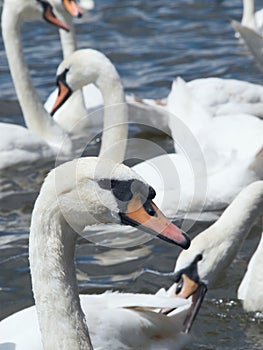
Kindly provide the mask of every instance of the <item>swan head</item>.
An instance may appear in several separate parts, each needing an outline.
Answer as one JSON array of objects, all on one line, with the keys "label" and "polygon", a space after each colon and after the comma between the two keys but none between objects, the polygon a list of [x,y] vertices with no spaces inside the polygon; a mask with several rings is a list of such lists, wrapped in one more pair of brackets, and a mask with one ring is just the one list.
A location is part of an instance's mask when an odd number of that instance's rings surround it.
[{"label": "swan head", "polygon": [[83,12],[84,12],[82,8],[78,6],[78,5],[75,0],[49,0],[49,2],[57,11],[61,11],[66,10],[71,16],[78,17],[78,18],[82,16]]},{"label": "swan head", "polygon": [[[122,164],[117,164],[111,160],[89,157],[83,157],[63,164],[51,171],[46,180],[42,188],[40,196],[47,204],[47,199],[50,193],[50,203],[54,202],[54,198],[57,198],[56,207],[58,207],[67,223],[73,228],[73,230],[81,235],[86,227],[93,225],[111,223],[134,226],[167,241],[178,245],[187,250],[190,244],[190,240],[186,234],[167,219],[156,206],[153,201],[156,192],[140,178],[133,170]],[[49,191],[52,186],[53,191]]]},{"label": "swan head", "polygon": [[21,1],[15,0],[10,0],[4,2],[4,8],[8,8],[9,11],[14,12],[18,14],[21,22],[28,19],[39,20],[43,19],[52,24],[69,32],[69,28],[56,17],[53,11],[53,8],[50,2],[46,0],[25,0]]},{"label": "swan head", "polygon": [[[190,308],[188,311],[184,324],[185,325],[184,332],[188,334],[197,315],[207,291],[207,285],[200,278],[198,272],[198,264],[203,258],[201,254],[197,254],[195,257],[188,265],[181,269],[176,271],[173,277],[174,283],[170,288],[168,292],[170,296],[176,297],[187,298],[192,297],[192,303]],[[170,310],[165,310],[166,315],[170,313]]]},{"label": "swan head", "polygon": [[[62,61],[57,70],[57,76],[58,96],[54,105],[50,113],[52,115],[62,106],[71,95],[72,93],[88,84],[93,83],[99,87],[102,93],[105,86],[109,89],[120,85],[120,78],[114,66],[106,56],[97,50],[89,49],[80,49],[82,50],[77,50]],[[111,86],[108,85],[110,81]]]}]

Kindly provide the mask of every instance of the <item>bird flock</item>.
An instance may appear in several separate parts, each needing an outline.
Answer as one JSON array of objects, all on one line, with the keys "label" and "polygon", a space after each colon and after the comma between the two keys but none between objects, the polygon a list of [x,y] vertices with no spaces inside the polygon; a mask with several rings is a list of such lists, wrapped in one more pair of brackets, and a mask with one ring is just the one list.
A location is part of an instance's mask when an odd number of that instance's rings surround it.
[{"label": "bird flock", "polygon": [[[22,0],[3,0],[1,22],[4,46],[11,76],[26,126],[0,122],[0,168],[5,175],[14,170],[45,166],[47,162],[53,161],[53,169],[49,169],[34,201],[29,232],[29,264],[35,305],[17,312],[0,321],[0,349],[88,350],[111,349],[121,350],[136,349],[182,349],[192,341],[190,336],[193,323],[198,328],[198,313],[205,301],[206,292],[213,287],[236,257],[254,225],[262,221],[263,204],[263,86],[237,80],[212,77],[185,82],[181,76],[174,80],[168,95],[165,99],[146,99],[125,93],[120,76],[111,60],[101,51],[90,48],[78,49],[75,36],[74,20],[97,5],[91,0]],[[101,294],[79,294],[75,263],[75,248],[77,239],[96,226],[105,233],[110,246],[111,237],[107,230],[108,225],[115,225],[119,241],[133,240],[133,234],[162,239],[168,244],[177,244],[182,250],[175,258],[174,271],[165,273],[146,269],[142,273],[166,276],[173,281],[167,290],[161,287],[155,294],[114,292],[109,290]],[[33,84],[23,52],[21,30],[22,22],[34,19],[59,28],[63,59],[57,68],[55,89],[43,104]],[[140,131],[149,126],[172,136],[174,152],[159,155],[130,166],[126,166],[130,123],[136,124]],[[263,235],[256,250],[251,258],[237,292],[237,298],[241,300],[245,312],[263,312]],[[263,10],[254,13],[254,0],[244,0],[242,22],[232,21],[237,39],[250,50],[258,64],[263,66]],[[214,222],[192,239],[171,219],[190,216],[195,218],[210,217]],[[82,154],[92,135],[94,125],[102,130],[100,149],[97,157]],[[2,199],[7,200],[3,191]]]}]

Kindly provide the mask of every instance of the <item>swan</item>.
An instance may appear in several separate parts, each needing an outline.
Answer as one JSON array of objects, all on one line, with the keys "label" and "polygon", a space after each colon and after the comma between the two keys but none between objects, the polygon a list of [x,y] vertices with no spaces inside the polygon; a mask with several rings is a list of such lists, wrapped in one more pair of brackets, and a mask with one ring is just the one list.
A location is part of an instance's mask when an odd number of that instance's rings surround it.
[{"label": "swan", "polygon": [[[182,251],[177,258],[174,271],[175,276],[191,265],[192,261],[201,255],[203,259],[197,264],[198,278],[211,289],[215,283],[231,263],[237,254],[247,237],[251,229],[263,212],[263,181],[255,181],[242,190],[225,210],[218,220],[212,225],[192,239],[190,248],[186,252]],[[249,264],[248,270],[239,288],[238,295],[238,299],[244,299],[244,308],[248,311],[263,311],[262,296],[262,279],[257,276],[261,276],[260,263],[262,265],[262,238],[254,255]],[[159,294],[171,296],[177,288],[175,283],[166,294],[163,289]],[[253,288],[253,293],[249,288]]]},{"label": "swan", "polygon": [[[74,262],[74,250],[77,237],[82,234],[85,227],[100,224],[112,223],[137,226],[142,230],[188,249],[190,242],[189,238],[163,215],[153,202],[154,190],[149,186],[131,169],[124,165],[99,157],[83,157],[62,164],[50,171],[43,184],[33,209],[30,228],[29,243],[29,258],[33,292],[36,305],[11,316],[0,323],[0,347],[4,349],[41,349],[40,331],[44,349],[92,349],[92,344],[95,349],[179,349],[183,340],[180,332],[185,326],[183,322],[191,306],[191,302],[185,299],[198,289],[199,281],[190,282],[191,274],[184,274],[185,288],[178,294],[179,298],[163,298],[157,295],[107,293],[100,295],[82,296],[79,301]],[[173,308],[178,308],[171,317],[154,312],[158,308]]]},{"label": "swan", "polygon": [[[234,79],[229,79],[214,77],[209,77],[207,78],[201,78],[192,80],[186,83],[189,89],[196,99],[213,117],[223,115],[230,114],[247,113],[258,117],[263,118],[263,86],[245,81]],[[169,100],[169,107],[166,107],[169,112],[173,113],[173,105],[175,104],[176,98],[174,94],[177,85],[181,78],[179,77],[173,81],[170,92],[167,97]]]},{"label": "swan", "polygon": [[4,1],[2,15],[2,34],[10,70],[26,124],[28,129],[14,124],[0,123],[1,143],[0,142],[1,157],[0,168],[2,169],[19,164],[31,164],[36,161],[42,159],[54,159],[58,152],[63,156],[69,156],[72,151],[72,144],[69,136],[50,116],[44,108],[32,84],[26,65],[22,50],[20,35],[20,28],[24,18],[33,18],[40,19],[41,15],[48,21],[66,29],[68,28],[54,16],[51,5],[45,1],[28,0],[22,1],[16,0]]},{"label": "swan", "polygon": [[[71,95],[70,100],[65,103],[53,116],[56,122],[67,131],[77,136],[90,134],[91,128],[100,128],[103,123],[103,97],[99,89],[94,84],[90,84],[83,87],[81,91],[76,91]],[[147,103],[143,103],[133,95],[127,95],[125,96],[128,107],[130,121],[137,123],[140,129],[149,131],[149,127],[156,128],[158,133],[161,129],[164,133],[170,134],[170,130],[167,123],[167,119],[166,110],[158,107],[161,102],[147,99]],[[57,17],[70,28],[69,32],[59,30],[63,54],[63,58],[65,58],[75,51],[77,47],[75,35],[75,30],[73,21],[71,15],[77,16],[82,13],[78,6],[72,1],[69,6],[63,6],[60,0],[49,0],[54,8],[54,11]],[[53,106],[57,95],[57,89],[54,89],[48,97],[44,105],[47,111],[51,112]],[[96,117],[91,116],[96,111]],[[88,7],[84,4],[84,8]]]},{"label": "swan", "polygon": [[[182,118],[171,118],[171,130],[177,131],[172,135],[175,141],[176,154],[165,154],[135,165],[133,169],[157,190],[156,202],[167,216],[173,216],[180,212],[185,213],[189,211],[197,212],[204,208],[208,210],[221,210],[226,207],[240,190],[248,184],[262,177],[262,160],[263,152],[259,152],[263,146],[262,136],[263,132],[263,124],[261,120],[249,115],[237,115],[213,118],[196,102],[189,92],[185,83],[181,81],[176,93],[178,100],[176,114]],[[59,93],[53,108],[52,115],[69,98],[72,93],[90,82],[85,76],[86,68],[85,50],[80,50],[62,62],[57,71],[57,83],[59,87]],[[112,129],[111,140],[102,140],[108,144],[104,149],[108,150],[112,143],[117,142],[119,152],[121,147],[118,142],[121,136]],[[114,152],[108,151],[108,157],[114,157]],[[127,129],[127,124],[122,126]],[[196,116],[196,110],[198,114],[198,120]],[[124,159],[119,157],[120,162]],[[127,146],[124,141],[123,146]]]}]

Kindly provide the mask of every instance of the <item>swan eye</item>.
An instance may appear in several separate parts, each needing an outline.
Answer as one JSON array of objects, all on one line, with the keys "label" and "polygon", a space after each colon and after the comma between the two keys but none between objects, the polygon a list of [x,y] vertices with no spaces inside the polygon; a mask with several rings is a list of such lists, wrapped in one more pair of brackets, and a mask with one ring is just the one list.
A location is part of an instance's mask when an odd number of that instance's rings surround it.
[{"label": "swan eye", "polygon": [[183,285],[184,281],[183,283],[183,278],[181,277],[177,284],[175,293],[176,295],[180,293],[182,289]]},{"label": "swan eye", "polygon": [[152,205],[150,201],[148,199],[143,205],[143,206],[147,213],[151,216],[157,216],[157,214]]},{"label": "swan eye", "polygon": [[149,185],[149,190],[148,199],[154,199],[156,195],[156,193],[154,189],[150,186]]}]

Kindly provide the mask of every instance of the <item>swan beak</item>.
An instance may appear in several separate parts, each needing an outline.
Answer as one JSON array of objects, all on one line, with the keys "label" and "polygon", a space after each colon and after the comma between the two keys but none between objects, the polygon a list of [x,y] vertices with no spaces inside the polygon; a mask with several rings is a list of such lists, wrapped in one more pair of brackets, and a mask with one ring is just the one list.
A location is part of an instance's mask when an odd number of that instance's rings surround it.
[{"label": "swan beak", "polygon": [[55,25],[56,26],[69,32],[70,31],[69,27],[59,20],[55,15],[53,11],[52,6],[48,3],[43,1],[41,3],[43,7],[43,18],[48,22]]},{"label": "swan beak", "polygon": [[198,313],[201,306],[204,298],[207,291],[207,285],[201,282],[198,283],[190,279],[187,275],[183,274],[182,277],[184,281],[184,284],[182,289],[180,293],[176,295],[179,297],[186,298],[187,298],[192,295],[192,303],[189,309],[186,317],[184,321],[184,332],[188,334]]},{"label": "swan beak", "polygon": [[167,219],[152,201],[147,201],[147,209],[145,204],[143,205],[140,198],[140,195],[135,195],[128,203],[126,213],[119,213],[123,224],[126,224],[140,228],[142,230],[155,235],[160,238],[170,243],[176,244],[185,249],[188,249],[190,245],[190,240],[188,236],[180,229]]},{"label": "swan beak", "polygon": [[72,90],[70,88],[66,83],[61,80],[58,79],[57,83],[58,87],[58,95],[50,113],[50,114],[52,117],[55,113],[64,103],[71,95],[72,94]]},{"label": "swan beak", "polygon": [[84,12],[83,9],[78,6],[75,0],[62,0],[64,7],[71,16],[77,17],[81,17]]}]

